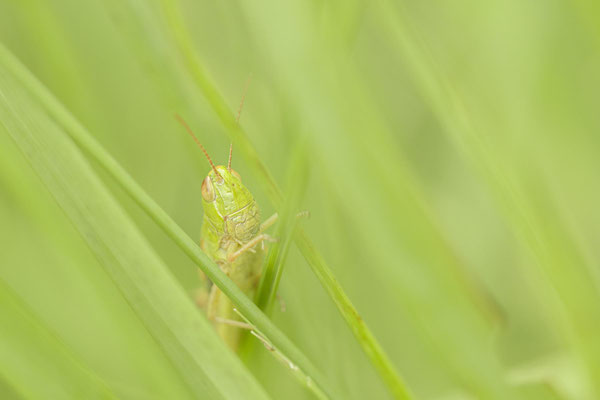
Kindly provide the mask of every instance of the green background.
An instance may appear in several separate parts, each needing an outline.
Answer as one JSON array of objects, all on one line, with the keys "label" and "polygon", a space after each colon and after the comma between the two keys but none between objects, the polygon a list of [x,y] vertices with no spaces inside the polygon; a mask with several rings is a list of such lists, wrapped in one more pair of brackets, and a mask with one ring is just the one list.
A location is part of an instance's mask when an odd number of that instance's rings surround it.
[{"label": "green background", "polygon": [[[286,194],[299,184],[300,208],[310,210],[311,218],[301,222],[363,318],[397,368],[416,399],[592,399],[600,397],[600,228],[598,172],[600,144],[600,10],[592,1],[455,1],[451,2],[321,1],[239,2],[180,1],[199,61],[235,114],[247,79],[252,74],[240,123],[260,156]],[[0,398],[117,398],[140,399],[233,397],[222,386],[230,371],[216,367],[213,375],[199,377],[199,389],[191,387],[145,322],[144,316],[107,271],[64,205],[59,206],[11,136],[12,125],[2,120],[0,135]],[[199,237],[202,215],[199,186],[209,168],[203,156],[172,116],[182,114],[218,164],[226,163],[229,140],[225,126],[213,110],[210,97],[195,85],[168,27],[164,1],[0,1],[0,39],[193,239]],[[292,246],[279,291],[288,309],[271,313],[273,321],[310,358],[341,398],[388,398],[386,387],[302,256]],[[182,293],[190,296],[198,284],[197,268],[92,159],[90,167],[133,220]],[[243,361],[247,369],[272,398],[310,398],[314,396],[259,344]],[[274,212],[261,179],[234,145],[233,164],[267,216]],[[289,178],[299,148],[306,149],[305,183]],[[14,104],[9,79],[7,74],[0,84],[6,104]],[[16,114],[28,118],[42,111],[25,101]],[[119,230],[120,220],[95,222]],[[80,187],[73,180],[69,190],[76,196]],[[219,346],[213,354],[228,352]]]}]

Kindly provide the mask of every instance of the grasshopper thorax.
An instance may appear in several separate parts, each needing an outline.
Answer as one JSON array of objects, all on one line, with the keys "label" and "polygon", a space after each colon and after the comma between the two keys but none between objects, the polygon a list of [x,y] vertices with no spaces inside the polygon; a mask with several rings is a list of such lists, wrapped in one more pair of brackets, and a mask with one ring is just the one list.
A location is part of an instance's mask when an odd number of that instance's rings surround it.
[{"label": "grasshopper thorax", "polygon": [[206,175],[201,188],[205,216],[216,233],[228,235],[239,241],[245,242],[259,230],[259,218],[258,209],[253,197],[247,188],[242,184],[240,175],[235,170],[222,166],[217,166]]}]

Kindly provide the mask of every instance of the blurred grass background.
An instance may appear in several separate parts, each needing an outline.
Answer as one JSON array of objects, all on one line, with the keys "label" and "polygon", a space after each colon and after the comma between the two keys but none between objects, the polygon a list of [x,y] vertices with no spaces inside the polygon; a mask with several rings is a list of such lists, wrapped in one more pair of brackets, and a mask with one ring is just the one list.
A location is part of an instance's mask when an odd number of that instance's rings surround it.
[{"label": "blurred grass background", "polygon": [[[291,154],[299,143],[308,143],[310,171],[302,208],[311,210],[311,220],[301,222],[335,272],[337,278],[418,399],[594,399],[600,397],[599,293],[600,227],[598,176],[599,11],[593,2],[458,1],[449,3],[332,1],[258,3],[242,0],[233,3],[180,1],[197,53],[234,113],[249,73],[253,75],[241,122],[261,158],[284,189]],[[223,126],[187,72],[165,21],[165,3],[140,1],[4,0],[0,2],[0,40],[36,75],[191,237],[198,238],[201,222],[200,183],[208,169],[204,158],[172,117],[174,112],[183,114],[216,161],[225,164],[229,142]],[[102,398],[106,387],[118,398],[190,398],[185,383],[26,161],[2,126],[0,130],[0,298],[1,320],[0,398],[52,398],[57,381],[89,388],[88,380],[102,382],[84,396]],[[387,390],[303,258],[293,248],[279,289],[288,311],[273,313],[274,322],[303,350],[345,398],[387,398]],[[186,292],[191,293],[197,284],[196,268],[98,167],[97,171]],[[244,363],[272,398],[312,398],[267,351],[257,349]],[[233,164],[268,216],[273,212],[257,177],[234,148]],[[60,374],[67,358],[82,366]]]}]

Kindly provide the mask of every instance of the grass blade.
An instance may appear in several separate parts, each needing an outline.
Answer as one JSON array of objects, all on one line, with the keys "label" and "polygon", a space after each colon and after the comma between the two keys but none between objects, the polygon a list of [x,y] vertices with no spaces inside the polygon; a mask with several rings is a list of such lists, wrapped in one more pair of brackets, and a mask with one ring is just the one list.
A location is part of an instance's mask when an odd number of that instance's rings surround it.
[{"label": "grass blade", "polygon": [[600,303],[600,292],[594,268],[581,252],[563,221],[561,211],[553,202],[552,196],[545,184],[543,175],[538,173],[535,166],[527,166],[535,171],[532,178],[521,171],[514,172],[503,160],[498,151],[490,147],[481,133],[477,131],[468,109],[459,92],[436,64],[404,16],[388,1],[384,1],[380,11],[386,27],[399,45],[421,92],[443,127],[443,131],[462,151],[493,195],[501,212],[505,215],[516,238],[531,251],[536,262],[558,293],[565,306],[570,324],[568,335],[583,362],[587,365],[589,380],[597,397],[600,393],[600,350],[596,344],[595,332],[600,326],[600,310],[594,305]]},{"label": "grass blade", "polygon": [[217,398],[266,398],[264,391],[233,354],[227,350],[210,325],[200,314],[157,256],[93,171],[69,138],[48,116],[36,101],[43,103],[51,111],[60,110],[65,119],[70,115],[4,47],[0,47],[0,120],[65,212],[79,231],[158,344],[172,361],[174,367],[187,383],[191,392],[197,397],[206,396]]},{"label": "grass blade", "polygon": [[[174,0],[164,0],[163,4],[168,23],[174,38],[179,47],[186,64],[198,87],[203,93],[227,130],[236,145],[242,148],[242,152],[247,160],[257,171],[262,179],[264,187],[276,209],[280,209],[283,203],[283,195],[270,172],[260,159],[257,153],[238,124],[222,96],[204,69],[201,62],[194,49]],[[310,239],[300,228],[296,238],[297,245],[313,271],[334,302],[344,319],[354,334],[357,340],[395,397],[399,399],[409,399],[411,396],[407,387],[389,358],[335,278],[331,270]]]},{"label": "grass blade", "polygon": [[[148,195],[123,169],[59,103],[47,91],[6,49],[0,48],[0,60],[9,71],[29,90],[36,96],[56,121],[60,122],[72,139],[98,162],[166,233],[206,274],[233,302],[241,313],[255,326],[268,337],[271,342],[291,360],[326,393],[330,392],[321,375],[312,364],[283,333],[276,328],[273,324],[201,250],[198,246]],[[222,362],[217,356],[209,358],[210,362],[203,363],[205,369],[218,369]],[[169,310],[192,307],[190,300],[179,298],[176,306],[172,306]],[[192,309],[195,316],[191,321],[195,324],[201,324],[197,321],[202,321],[202,329],[206,330],[207,322],[199,317],[196,310]],[[252,381],[247,376],[246,382],[252,389]],[[220,342],[213,347],[222,349],[224,345]],[[206,336],[211,338],[215,337],[212,332]],[[186,371],[186,375],[190,377],[194,374]],[[261,393],[255,386],[254,393]],[[168,314],[172,312],[166,309],[162,311]],[[234,385],[225,383],[226,388]],[[231,362],[231,358],[227,358],[227,363]],[[188,341],[194,339],[187,336]],[[215,366],[210,366],[213,361]]]},{"label": "grass blade", "polygon": [[[16,393],[26,398],[117,398],[107,385],[86,366],[77,360],[74,354],[59,341],[20,300],[6,284],[0,280],[0,342],[0,357],[3,361],[0,365],[0,377],[9,383]],[[34,379],[37,384],[30,384]]]},{"label": "grass blade", "polygon": [[270,247],[268,256],[264,264],[261,280],[256,293],[255,300],[256,304],[268,314],[276,298],[287,255],[294,238],[295,233],[299,218],[304,217],[297,215],[300,205],[300,200],[306,189],[307,179],[307,173],[306,150],[305,146],[299,146],[295,156],[291,157],[290,165],[287,179],[289,188],[288,196],[279,216],[279,220],[275,232],[275,237],[279,240]]}]

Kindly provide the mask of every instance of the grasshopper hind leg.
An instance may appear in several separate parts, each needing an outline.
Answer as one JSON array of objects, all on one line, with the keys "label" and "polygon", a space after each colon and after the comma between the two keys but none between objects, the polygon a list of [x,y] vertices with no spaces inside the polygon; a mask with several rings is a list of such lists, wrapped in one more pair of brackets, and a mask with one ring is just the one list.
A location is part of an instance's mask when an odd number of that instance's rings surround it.
[{"label": "grasshopper hind leg", "polygon": [[212,286],[214,285],[212,283],[202,271],[199,271],[200,284],[198,288],[194,292],[193,296],[196,304],[199,308],[205,310],[207,307]]},{"label": "grasshopper hind leg", "polygon": [[[206,275],[202,270],[198,269],[199,284],[198,288],[194,290],[193,295],[194,300],[197,306],[201,309],[206,311],[209,301],[211,291],[213,283]],[[201,238],[199,242],[200,248],[204,251],[206,251],[206,242]]]}]

